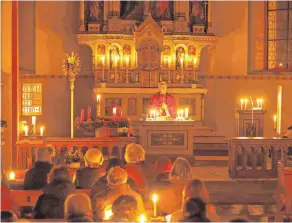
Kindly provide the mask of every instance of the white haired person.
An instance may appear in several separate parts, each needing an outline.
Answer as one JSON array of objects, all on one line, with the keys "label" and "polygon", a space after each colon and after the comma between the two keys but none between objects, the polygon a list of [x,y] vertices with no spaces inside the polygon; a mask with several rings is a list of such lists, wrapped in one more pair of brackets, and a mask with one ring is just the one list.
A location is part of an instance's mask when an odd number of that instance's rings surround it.
[{"label": "white haired person", "polygon": [[98,180],[106,174],[105,168],[103,167],[102,166],[104,160],[103,155],[99,150],[99,149],[94,148],[90,148],[86,153],[84,158],[86,167],[81,168],[76,171],[76,182],[77,188],[85,189],[90,188],[91,188],[93,184],[97,182]]},{"label": "white haired person", "polygon": [[133,181],[138,188],[139,191],[142,195],[145,194],[146,190],[148,186],[148,180],[152,180],[154,174],[153,173],[153,169],[152,171],[151,166],[147,166],[145,162],[145,152],[142,146],[138,144],[134,143],[132,143],[127,145],[125,153],[125,160],[127,164],[125,166],[125,170],[126,170],[128,174],[128,178]]},{"label": "white haired person", "polygon": [[136,222],[140,219],[138,219],[141,213],[139,212],[138,203],[134,196],[128,195],[121,195],[114,201],[112,207],[112,211],[113,215],[111,219],[111,222]]},{"label": "white haired person", "polygon": [[36,158],[37,160],[32,168],[26,172],[24,182],[24,189],[27,190],[35,190],[43,188],[47,183],[47,176],[53,166],[51,163],[51,155],[52,155],[51,151],[47,148],[40,148],[37,150],[37,154]]},{"label": "white haired person", "polygon": [[93,222],[92,217],[92,212],[91,201],[88,195],[83,193],[78,193],[76,194],[72,194],[67,197],[65,201],[64,211],[65,219],[69,222]]}]

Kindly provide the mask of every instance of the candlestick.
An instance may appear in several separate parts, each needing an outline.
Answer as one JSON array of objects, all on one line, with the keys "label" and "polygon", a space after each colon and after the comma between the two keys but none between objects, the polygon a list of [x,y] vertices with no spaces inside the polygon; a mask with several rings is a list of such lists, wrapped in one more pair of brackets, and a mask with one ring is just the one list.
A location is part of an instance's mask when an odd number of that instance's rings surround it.
[{"label": "candlestick", "polygon": [[99,118],[100,114],[100,100],[101,96],[99,95],[97,95],[97,115]]},{"label": "candlestick", "polygon": [[27,136],[28,136],[28,126],[26,124],[24,127],[24,135]]},{"label": "candlestick", "polygon": [[260,109],[263,109],[263,99],[260,99]]},{"label": "candlestick", "polygon": [[155,218],[156,216],[157,218],[157,205],[158,195],[157,194],[153,194],[152,198],[153,204],[154,210],[153,208],[154,213],[153,213]]},{"label": "candlestick", "polygon": [[44,136],[44,127],[42,125],[40,128],[40,136]]},{"label": "candlestick", "polygon": [[129,63],[129,56],[127,56],[125,57],[126,65],[126,83],[129,83],[128,71]]},{"label": "candlestick", "polygon": [[244,99],[242,98],[240,99],[241,107],[241,111],[243,108]]},{"label": "candlestick", "polygon": [[248,99],[246,97],[244,101],[245,111],[247,108]]},{"label": "candlestick", "polygon": [[81,109],[80,116],[80,122],[84,122],[84,109]]},{"label": "candlestick", "polygon": [[274,121],[274,132],[276,130],[277,126],[277,115],[274,115],[273,119]]},{"label": "candlestick", "polygon": [[189,109],[187,108],[185,108],[185,118],[188,118]]}]

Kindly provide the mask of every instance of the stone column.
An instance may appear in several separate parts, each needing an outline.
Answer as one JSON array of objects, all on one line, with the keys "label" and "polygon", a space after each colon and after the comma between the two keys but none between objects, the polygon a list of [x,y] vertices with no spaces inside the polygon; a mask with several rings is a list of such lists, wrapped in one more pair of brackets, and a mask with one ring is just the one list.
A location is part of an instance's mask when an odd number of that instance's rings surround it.
[{"label": "stone column", "polygon": [[85,7],[85,2],[84,0],[80,0],[80,24],[79,31],[84,32],[85,30],[85,21],[84,17]]}]

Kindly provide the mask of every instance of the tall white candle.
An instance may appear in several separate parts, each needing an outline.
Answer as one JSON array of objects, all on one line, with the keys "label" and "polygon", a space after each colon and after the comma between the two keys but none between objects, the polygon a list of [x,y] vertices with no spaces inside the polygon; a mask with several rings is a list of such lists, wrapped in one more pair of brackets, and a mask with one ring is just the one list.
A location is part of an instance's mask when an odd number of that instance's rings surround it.
[{"label": "tall white candle", "polygon": [[189,109],[187,108],[185,108],[185,118],[188,118]]},{"label": "tall white candle", "polygon": [[28,136],[28,126],[26,124],[24,127],[24,135],[27,136]]},{"label": "tall white candle", "polygon": [[276,130],[277,126],[277,116],[275,114],[273,118],[274,124],[274,130]]},{"label": "tall white candle", "polygon": [[32,116],[32,125],[36,125],[36,116]]},{"label": "tall white candle", "polygon": [[44,136],[44,127],[42,125],[40,128],[40,136]]},{"label": "tall white candle", "polygon": [[241,107],[241,111],[243,108],[244,99],[242,98],[240,99]]},{"label": "tall white candle", "polygon": [[157,217],[157,205],[158,195],[157,194],[153,194],[152,198],[153,204],[153,211],[154,217]]}]

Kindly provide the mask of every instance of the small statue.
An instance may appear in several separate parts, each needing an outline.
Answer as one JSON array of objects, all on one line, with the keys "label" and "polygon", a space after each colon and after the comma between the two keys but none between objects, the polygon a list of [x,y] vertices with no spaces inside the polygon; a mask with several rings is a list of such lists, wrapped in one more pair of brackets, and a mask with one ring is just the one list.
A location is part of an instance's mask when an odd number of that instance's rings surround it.
[{"label": "small statue", "polygon": [[175,118],[176,114],[176,105],[175,98],[171,95],[167,93],[167,83],[165,82],[160,82],[158,85],[160,92],[159,92],[151,97],[150,106],[151,109],[155,109],[158,113],[158,116],[162,116],[166,117],[170,119]]}]

